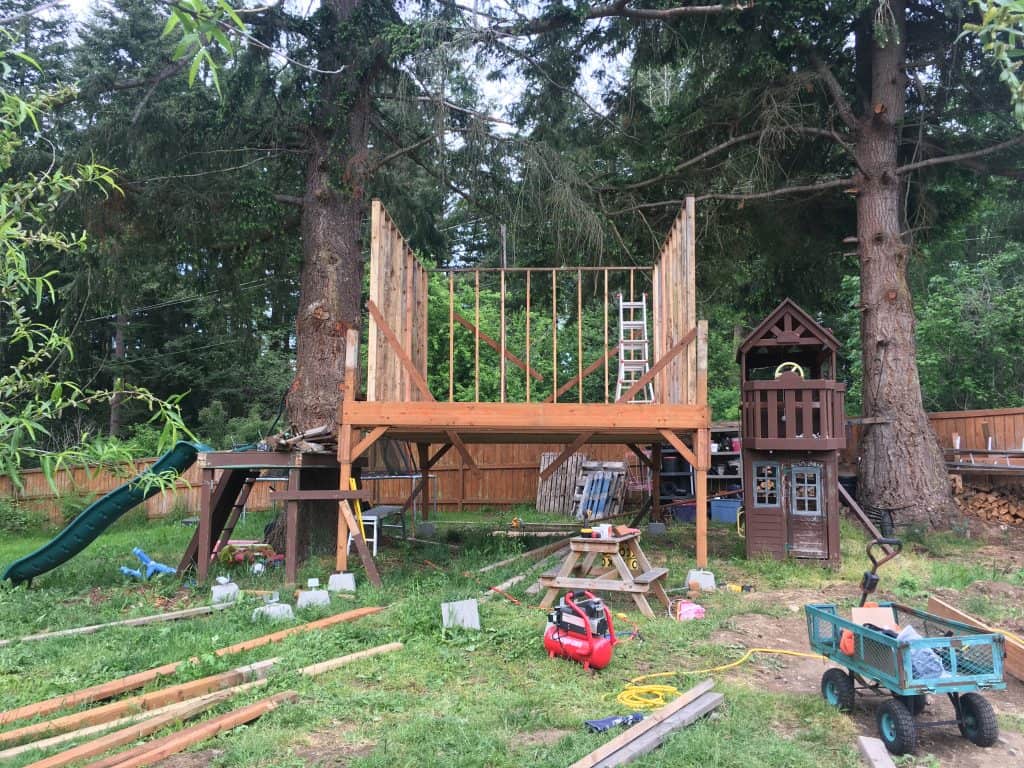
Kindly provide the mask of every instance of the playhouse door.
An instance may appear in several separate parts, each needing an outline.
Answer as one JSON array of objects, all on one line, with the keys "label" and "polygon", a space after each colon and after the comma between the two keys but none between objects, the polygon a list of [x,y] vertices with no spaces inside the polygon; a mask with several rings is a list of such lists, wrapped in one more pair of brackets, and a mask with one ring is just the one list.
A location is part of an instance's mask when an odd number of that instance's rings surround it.
[{"label": "playhouse door", "polygon": [[790,555],[795,557],[828,559],[828,536],[822,488],[822,468],[815,466],[793,466],[788,473],[788,508],[787,512],[788,532],[788,550]]}]

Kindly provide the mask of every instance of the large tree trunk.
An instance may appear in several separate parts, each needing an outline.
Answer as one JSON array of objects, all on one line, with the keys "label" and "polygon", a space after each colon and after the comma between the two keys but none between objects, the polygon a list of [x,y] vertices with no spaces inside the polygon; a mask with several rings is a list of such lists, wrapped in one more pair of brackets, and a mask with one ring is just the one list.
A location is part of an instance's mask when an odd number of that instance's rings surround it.
[{"label": "large tree trunk", "polygon": [[900,176],[896,175],[899,131],[905,113],[905,2],[892,0],[888,3],[898,24],[897,37],[882,45],[874,38],[858,40],[858,46],[870,46],[871,100],[862,119],[855,149],[861,174],[858,198],[858,225],[862,311],[861,334],[864,376],[863,416],[879,421],[865,425],[862,440],[859,486],[863,505],[891,512],[896,523],[948,528],[957,512],[951,497],[942,454],[923,408],[916,359],[915,320],[906,274],[910,247],[903,236]]},{"label": "large tree trunk", "polygon": [[[286,399],[289,422],[297,430],[335,423],[344,373],[346,330],[359,326],[363,275],[361,232],[365,205],[366,164],[371,103],[370,87],[382,63],[373,58],[361,68],[352,65],[356,53],[345,48],[345,40],[351,40],[353,16],[361,0],[324,0],[327,17],[319,60],[321,68],[320,97],[309,133],[309,154],[301,226],[303,251],[297,324],[296,377]],[[299,535],[302,550],[333,551],[336,544],[337,504],[328,502],[305,504],[300,510]],[[283,551],[284,523],[282,514],[267,538],[277,551]]]}]

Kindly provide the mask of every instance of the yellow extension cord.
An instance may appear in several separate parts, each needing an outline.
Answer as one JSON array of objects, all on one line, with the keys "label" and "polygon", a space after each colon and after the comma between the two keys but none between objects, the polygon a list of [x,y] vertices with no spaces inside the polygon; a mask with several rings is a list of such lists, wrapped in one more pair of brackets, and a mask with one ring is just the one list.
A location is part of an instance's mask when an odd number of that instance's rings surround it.
[{"label": "yellow extension cord", "polygon": [[751,648],[740,659],[723,665],[705,669],[691,671],[654,673],[637,677],[630,680],[626,688],[617,695],[616,700],[624,706],[636,710],[660,708],[682,693],[672,685],[656,684],[640,685],[644,680],[682,675],[699,675],[725,671],[739,666],[749,660],[756,653],[828,660],[820,654],[780,649],[762,648]]}]

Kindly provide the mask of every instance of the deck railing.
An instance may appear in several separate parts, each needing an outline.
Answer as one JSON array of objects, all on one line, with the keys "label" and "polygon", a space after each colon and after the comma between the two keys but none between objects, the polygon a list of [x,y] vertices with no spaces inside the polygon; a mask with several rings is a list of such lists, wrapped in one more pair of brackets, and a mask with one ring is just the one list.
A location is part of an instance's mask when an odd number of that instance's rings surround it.
[{"label": "deck railing", "polygon": [[844,405],[846,384],[830,380],[804,380],[794,375],[785,375],[775,380],[746,382],[742,388],[743,406],[742,415],[744,447],[760,450],[826,450],[843,449],[846,443]]}]

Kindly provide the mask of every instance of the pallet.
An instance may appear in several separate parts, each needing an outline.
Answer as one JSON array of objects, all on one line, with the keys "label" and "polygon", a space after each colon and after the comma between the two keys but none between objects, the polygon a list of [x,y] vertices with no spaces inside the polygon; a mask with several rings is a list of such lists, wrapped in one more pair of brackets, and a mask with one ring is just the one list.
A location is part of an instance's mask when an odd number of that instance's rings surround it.
[{"label": "pallet", "polygon": [[627,467],[625,462],[617,461],[599,462],[594,461],[582,463],[573,496],[572,514],[578,520],[600,520],[621,515],[625,497]]},{"label": "pallet", "polygon": [[[540,481],[538,485],[536,508],[540,513],[570,515],[572,511],[574,492],[582,465],[588,460],[583,453],[574,453],[548,478]],[[542,472],[555,461],[559,454],[555,452],[546,452],[541,455],[540,471]]]}]

